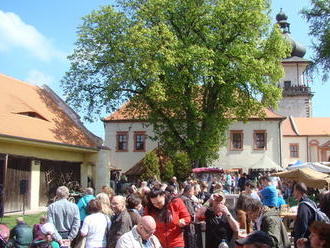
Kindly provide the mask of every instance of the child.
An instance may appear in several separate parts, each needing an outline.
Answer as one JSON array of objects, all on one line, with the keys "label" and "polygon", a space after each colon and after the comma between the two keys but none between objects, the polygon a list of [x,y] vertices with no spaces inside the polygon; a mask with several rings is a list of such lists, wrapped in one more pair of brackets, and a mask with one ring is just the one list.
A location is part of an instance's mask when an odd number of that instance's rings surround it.
[{"label": "child", "polygon": [[42,239],[44,235],[43,234],[41,231],[41,226],[47,222],[47,217],[44,215],[40,217],[40,219],[39,224],[35,224],[33,227],[33,241]]},{"label": "child", "polygon": [[33,242],[31,246],[37,248],[60,248],[59,243],[54,240],[53,236],[55,233],[55,226],[51,223],[47,223],[47,217],[43,216],[40,219],[40,224],[38,224],[34,225],[33,230],[34,239]]}]

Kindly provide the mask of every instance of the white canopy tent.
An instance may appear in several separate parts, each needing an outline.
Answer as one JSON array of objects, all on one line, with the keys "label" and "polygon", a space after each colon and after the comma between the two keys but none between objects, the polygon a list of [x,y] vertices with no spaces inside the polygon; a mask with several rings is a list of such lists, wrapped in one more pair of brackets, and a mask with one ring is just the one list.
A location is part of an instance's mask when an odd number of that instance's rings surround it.
[{"label": "white canopy tent", "polygon": [[252,165],[251,165],[250,169],[268,169],[283,170],[283,168],[266,155],[265,155],[255,163]]},{"label": "white canopy tent", "polygon": [[330,173],[330,167],[327,166],[317,162],[308,162],[306,163],[294,165],[290,165],[292,166],[287,167],[287,170],[292,170],[296,169],[309,168],[319,172],[326,173]]}]

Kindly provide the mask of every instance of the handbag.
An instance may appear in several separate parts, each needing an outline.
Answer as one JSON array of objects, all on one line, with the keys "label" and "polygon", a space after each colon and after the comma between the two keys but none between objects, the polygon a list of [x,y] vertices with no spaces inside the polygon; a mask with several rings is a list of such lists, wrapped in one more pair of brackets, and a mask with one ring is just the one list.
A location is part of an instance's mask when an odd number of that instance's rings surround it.
[{"label": "handbag", "polygon": [[107,221],[109,220],[107,219],[111,220],[110,219],[107,215],[104,214],[106,221],[106,228],[105,233],[106,243],[106,247],[109,247],[110,243],[109,240],[110,242],[110,231],[111,221]]},{"label": "handbag", "polygon": [[79,236],[77,237],[76,244],[75,242],[74,248],[85,248],[86,244],[86,236],[81,236],[79,233]]}]

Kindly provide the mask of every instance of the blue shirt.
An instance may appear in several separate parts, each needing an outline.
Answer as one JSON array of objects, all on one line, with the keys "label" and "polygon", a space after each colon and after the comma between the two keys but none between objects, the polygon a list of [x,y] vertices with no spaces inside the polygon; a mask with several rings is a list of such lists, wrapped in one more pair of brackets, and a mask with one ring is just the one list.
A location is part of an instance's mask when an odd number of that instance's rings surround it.
[{"label": "blue shirt", "polygon": [[80,217],[81,221],[83,221],[88,214],[87,212],[87,208],[89,201],[93,200],[94,198],[95,200],[95,196],[91,195],[86,195],[81,198],[80,199],[77,204],[77,205],[79,209]]},{"label": "blue shirt", "polygon": [[264,188],[264,189],[260,191],[260,193],[262,197],[262,202],[265,206],[276,207],[278,206],[278,193],[276,187],[273,185],[271,185]]},{"label": "blue shirt", "polygon": [[282,207],[280,206],[285,205],[287,204],[282,196],[278,196],[278,207]]}]

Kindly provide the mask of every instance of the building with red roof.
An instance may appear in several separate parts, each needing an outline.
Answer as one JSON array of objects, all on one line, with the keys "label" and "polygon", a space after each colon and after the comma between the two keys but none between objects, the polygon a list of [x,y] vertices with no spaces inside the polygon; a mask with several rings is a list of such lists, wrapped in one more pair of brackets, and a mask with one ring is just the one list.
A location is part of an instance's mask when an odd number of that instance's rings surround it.
[{"label": "building with red roof", "polygon": [[[109,176],[104,173],[109,164],[108,157],[109,150],[102,146],[102,139],[94,135],[85,128],[81,122],[78,115],[47,86],[41,87],[29,84],[13,78],[0,74],[0,177],[0,183],[4,189],[4,208],[5,212],[19,211],[23,209],[23,202],[25,209],[36,209],[40,206],[46,206],[54,195],[57,187],[64,184],[69,186],[76,182],[86,187],[94,182],[94,187],[99,188],[108,182]],[[100,169],[103,173],[97,173]]]}]

